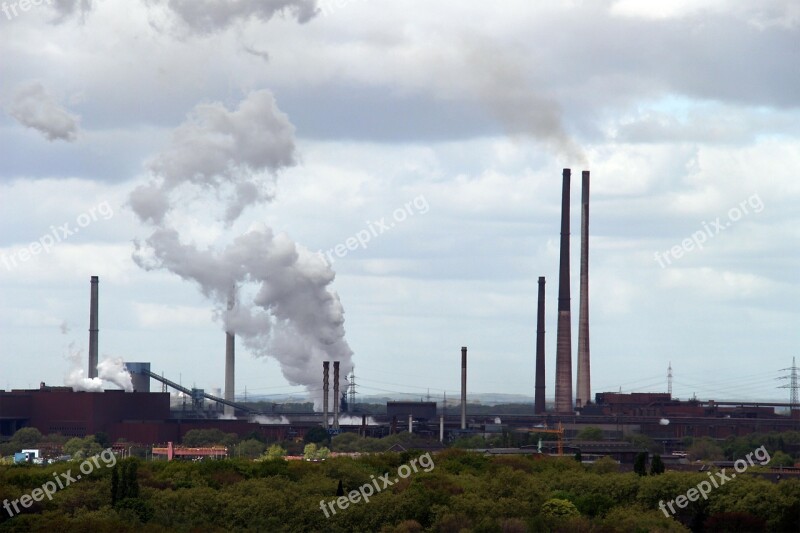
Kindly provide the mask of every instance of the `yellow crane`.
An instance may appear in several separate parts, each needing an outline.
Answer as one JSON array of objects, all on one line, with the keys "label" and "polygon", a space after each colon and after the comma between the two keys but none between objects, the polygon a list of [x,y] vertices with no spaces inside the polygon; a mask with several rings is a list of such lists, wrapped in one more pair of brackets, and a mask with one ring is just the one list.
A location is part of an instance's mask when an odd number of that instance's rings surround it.
[{"label": "yellow crane", "polygon": [[558,456],[563,456],[563,447],[564,431],[563,426],[560,421],[556,428],[550,428],[546,426],[539,428],[540,427],[526,428],[517,428],[516,431],[532,433],[536,433],[555,434],[557,437],[557,452]]}]

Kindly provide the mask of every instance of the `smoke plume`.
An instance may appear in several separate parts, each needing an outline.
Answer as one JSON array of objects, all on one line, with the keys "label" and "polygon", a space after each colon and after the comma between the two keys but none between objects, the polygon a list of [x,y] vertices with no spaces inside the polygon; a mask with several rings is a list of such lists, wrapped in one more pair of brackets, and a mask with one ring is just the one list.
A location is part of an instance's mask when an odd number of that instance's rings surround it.
[{"label": "smoke plume", "polygon": [[86,377],[85,369],[79,366],[83,360],[81,350],[76,350],[73,342],[70,346],[70,354],[68,358],[72,361],[74,367],[65,378],[64,384],[73,388],[73,391],[102,392],[107,382],[113,383],[127,392],[133,392],[133,387],[131,377],[124,364],[122,357],[106,358],[98,363],[98,377],[94,378]]},{"label": "smoke plume", "polygon": [[[181,214],[185,196],[205,199],[204,206],[219,207],[221,224],[225,229],[241,217],[246,207],[273,200],[276,172],[295,163],[294,128],[267,91],[257,91],[249,94],[234,111],[219,104],[205,104],[196,107],[186,122],[175,130],[171,145],[150,162],[151,181],[133,190],[128,201],[141,221],[151,225],[154,231],[142,242],[135,242],[133,260],[145,270],[166,269],[193,283],[213,302],[216,315],[226,331],[233,332],[254,355],[274,357],[279,363],[283,374],[291,384],[319,390],[323,360],[340,360],[344,377],[351,367],[352,352],[344,338],[344,312],[337,294],[329,288],[335,276],[329,265],[318,255],[295,243],[284,233],[277,234],[262,224],[254,224],[248,232],[238,236],[227,236],[228,243],[202,248],[180,233],[175,218]],[[228,309],[232,286],[237,288],[236,304]]]}]

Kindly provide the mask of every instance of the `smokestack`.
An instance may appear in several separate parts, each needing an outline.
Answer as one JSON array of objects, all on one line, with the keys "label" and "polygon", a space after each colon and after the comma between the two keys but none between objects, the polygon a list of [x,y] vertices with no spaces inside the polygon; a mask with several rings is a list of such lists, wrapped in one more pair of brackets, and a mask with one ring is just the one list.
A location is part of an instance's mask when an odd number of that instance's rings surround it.
[{"label": "smokestack", "polygon": [[88,378],[96,378],[98,375],[97,365],[98,367],[98,320],[99,280],[98,276],[91,276],[90,281],[91,286],[90,293],[90,321],[89,334],[90,332],[89,345]]},{"label": "smokestack", "polygon": [[462,355],[461,362],[461,428],[462,430],[466,429],[466,413],[467,395],[466,391],[467,381],[467,347],[461,347],[461,354]]},{"label": "smokestack", "polygon": [[413,433],[413,414],[409,414],[408,417],[408,433],[411,434]]},{"label": "smokestack", "polygon": [[[224,399],[231,402],[235,402],[235,334],[230,331],[226,331],[226,338],[225,376],[225,386]],[[235,410],[233,406],[225,405],[223,413],[227,417],[235,417]],[[228,302],[228,311],[232,310],[235,305],[235,289],[232,289]]]},{"label": "smokestack", "polygon": [[572,413],[571,336],[570,291],[570,255],[569,242],[570,220],[570,169],[563,169],[560,254],[557,335],[555,411],[559,413]]},{"label": "smokestack", "polygon": [[578,356],[576,402],[577,407],[582,407],[591,402],[590,377],[590,362],[588,284],[589,225],[589,191],[590,171],[582,171],[581,221],[580,288],[578,346]]},{"label": "smokestack", "polygon": [[444,415],[440,415],[439,434],[439,438],[440,442],[444,442]]},{"label": "smokestack", "polygon": [[537,318],[536,353],[535,395],[534,410],[534,414],[541,414],[545,412],[545,277],[542,276],[538,278],[538,295]]},{"label": "smokestack", "polygon": [[339,429],[339,371],[340,365],[339,361],[334,361],[333,366],[334,370],[333,397],[333,429]]},{"label": "smokestack", "polygon": [[323,427],[328,430],[328,404],[329,382],[329,368],[330,364],[328,361],[324,361],[323,364]]}]

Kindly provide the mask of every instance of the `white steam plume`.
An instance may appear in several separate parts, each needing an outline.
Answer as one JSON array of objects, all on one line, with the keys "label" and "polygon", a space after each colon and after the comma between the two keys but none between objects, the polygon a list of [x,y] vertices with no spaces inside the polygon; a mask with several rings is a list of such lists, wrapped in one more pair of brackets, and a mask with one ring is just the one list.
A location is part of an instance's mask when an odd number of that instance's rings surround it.
[{"label": "white steam plume", "polygon": [[[262,224],[253,226],[249,231],[215,247],[201,248],[181,234],[174,219],[186,194],[207,199],[203,206],[218,204],[224,213],[221,221],[226,228],[240,217],[247,206],[270,201],[274,195],[275,173],[295,163],[294,128],[267,91],[256,91],[249,94],[234,111],[219,104],[205,104],[196,107],[186,122],[175,130],[171,145],[148,165],[152,175],[149,183],[136,188],[130,195],[130,205],[141,221],[151,224],[154,230],[144,242],[135,242],[134,261],[145,270],[165,269],[197,284],[202,293],[212,301],[225,331],[234,332],[255,355],[276,357],[286,378],[292,385],[304,385],[310,390],[319,390],[323,360],[340,360],[342,382],[352,366],[352,352],[344,338],[344,313],[337,294],[330,289],[335,274],[322,258],[294,242],[284,233],[277,234]],[[228,310],[231,287],[238,287],[237,304]]]},{"label": "white steam plume", "polygon": [[[105,382],[110,382],[118,386],[127,392],[133,392],[131,376],[125,368],[123,359],[119,357],[114,358],[106,358],[98,364],[98,377],[94,378],[87,378],[84,369],[79,366],[75,366],[65,378],[64,382],[66,386],[71,386],[74,391],[103,392],[105,386]],[[74,352],[74,345],[70,345],[71,350],[70,359],[77,363],[82,352],[79,350]]]}]

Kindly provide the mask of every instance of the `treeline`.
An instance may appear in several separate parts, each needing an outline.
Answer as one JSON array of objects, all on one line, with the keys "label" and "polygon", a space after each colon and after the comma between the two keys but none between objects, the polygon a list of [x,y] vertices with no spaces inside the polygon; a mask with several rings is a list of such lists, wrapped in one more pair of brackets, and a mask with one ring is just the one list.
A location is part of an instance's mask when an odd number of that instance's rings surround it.
[{"label": "treeline", "polygon": [[[422,456],[420,451],[369,455],[355,459],[339,457],[320,462],[273,460],[253,461],[238,459],[192,462],[140,462],[134,459],[119,462],[115,468],[101,468],[54,494],[53,499],[36,502],[17,516],[0,515],[0,531],[220,531],[329,532],[376,531],[385,533],[418,532],[494,532],[557,531],[570,532],[689,531],[800,531],[800,480],[785,480],[776,484],[745,473],[711,491],[707,500],[698,499],[668,518],[659,508],[659,501],[671,501],[708,479],[708,474],[675,472],[645,476],[618,472],[612,460],[587,467],[571,458],[490,457],[454,449],[432,455],[433,466],[428,473],[421,470],[375,493],[368,502],[361,501],[326,517],[320,505],[336,499],[338,490],[345,495],[387,474],[387,479],[397,478],[398,468]],[[67,469],[78,470],[75,462],[40,467],[28,466],[0,466],[0,499],[17,499]]]}]

